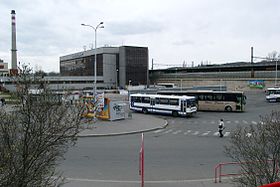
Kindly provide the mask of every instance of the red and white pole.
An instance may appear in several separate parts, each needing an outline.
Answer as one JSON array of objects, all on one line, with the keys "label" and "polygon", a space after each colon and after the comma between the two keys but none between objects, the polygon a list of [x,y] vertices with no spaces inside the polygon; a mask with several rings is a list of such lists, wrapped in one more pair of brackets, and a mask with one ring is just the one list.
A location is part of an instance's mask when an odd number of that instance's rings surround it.
[{"label": "red and white pole", "polygon": [[141,187],[144,187],[144,135],[142,132],[141,145],[141,146],[139,154],[139,174],[141,177]]}]

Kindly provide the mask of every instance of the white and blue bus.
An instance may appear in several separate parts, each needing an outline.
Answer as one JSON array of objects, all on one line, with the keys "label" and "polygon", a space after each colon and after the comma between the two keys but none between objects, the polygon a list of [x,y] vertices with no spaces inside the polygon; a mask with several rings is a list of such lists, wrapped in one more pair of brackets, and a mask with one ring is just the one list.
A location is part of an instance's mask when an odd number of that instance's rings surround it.
[{"label": "white and blue bus", "polygon": [[182,116],[191,116],[192,114],[197,112],[197,105],[196,98],[192,96],[181,96],[161,95],[139,94],[131,94],[129,98],[129,106],[131,110],[145,113],[154,113],[169,114],[175,116],[173,117]]},{"label": "white and blue bus", "polygon": [[266,93],[266,100],[269,102],[280,102],[280,87],[274,87],[272,88],[267,88]]}]

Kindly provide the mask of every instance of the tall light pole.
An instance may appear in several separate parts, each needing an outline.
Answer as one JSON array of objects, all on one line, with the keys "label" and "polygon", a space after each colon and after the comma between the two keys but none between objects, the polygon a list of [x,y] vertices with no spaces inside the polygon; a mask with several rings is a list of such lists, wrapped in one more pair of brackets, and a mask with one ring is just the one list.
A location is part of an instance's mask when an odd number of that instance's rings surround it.
[{"label": "tall light pole", "polygon": [[92,25],[84,24],[80,24],[83,26],[87,26],[92,28],[95,32],[95,54],[94,69],[94,90],[93,94],[96,95],[96,93],[97,87],[96,89],[97,81],[97,29],[100,28],[104,28],[103,23],[104,22],[100,22],[96,27],[90,26]]}]

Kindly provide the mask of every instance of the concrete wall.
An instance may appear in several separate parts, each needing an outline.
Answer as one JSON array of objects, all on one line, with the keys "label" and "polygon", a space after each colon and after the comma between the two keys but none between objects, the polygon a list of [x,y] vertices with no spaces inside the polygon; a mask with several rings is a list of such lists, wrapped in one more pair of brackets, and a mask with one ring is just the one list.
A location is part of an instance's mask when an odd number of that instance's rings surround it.
[{"label": "concrete wall", "polygon": [[[213,86],[222,85],[227,87],[227,90],[239,90],[244,91],[253,90],[257,90],[254,88],[250,88],[248,85],[249,81],[252,80],[258,80],[256,79],[209,79],[211,78],[205,79],[192,79],[188,78],[190,79],[173,79],[165,80],[159,79],[158,82],[169,82],[174,83],[180,87],[182,83],[182,87],[204,86]],[[264,80],[265,86],[265,88],[269,87],[273,87],[275,84],[275,79],[262,79],[260,80]]]},{"label": "concrete wall", "polygon": [[121,87],[125,87],[126,83],[126,60],[125,47],[120,47],[119,50],[119,86]]}]

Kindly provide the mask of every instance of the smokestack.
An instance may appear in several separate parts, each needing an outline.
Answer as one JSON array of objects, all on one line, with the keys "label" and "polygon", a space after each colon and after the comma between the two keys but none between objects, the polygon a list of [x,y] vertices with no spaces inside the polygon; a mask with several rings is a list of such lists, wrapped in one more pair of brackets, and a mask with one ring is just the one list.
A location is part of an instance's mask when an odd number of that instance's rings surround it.
[{"label": "smokestack", "polygon": [[11,66],[12,64],[11,68],[15,71],[17,71],[17,56],[16,41],[16,26],[15,13],[16,15],[15,10],[11,10],[11,16],[12,32],[12,42],[11,57]]}]

